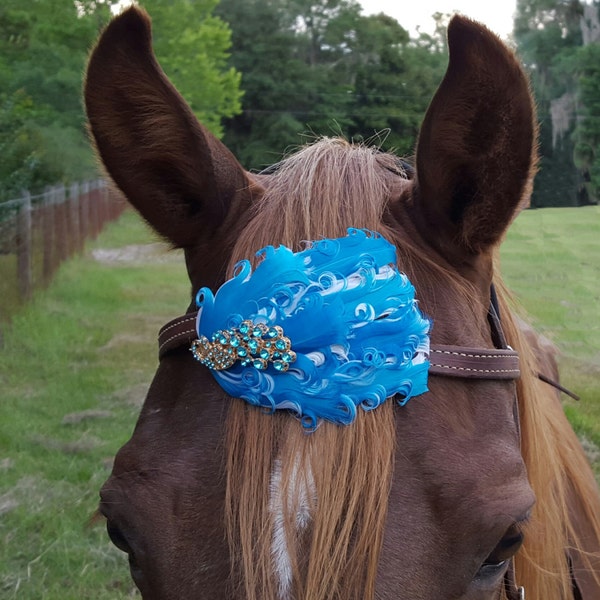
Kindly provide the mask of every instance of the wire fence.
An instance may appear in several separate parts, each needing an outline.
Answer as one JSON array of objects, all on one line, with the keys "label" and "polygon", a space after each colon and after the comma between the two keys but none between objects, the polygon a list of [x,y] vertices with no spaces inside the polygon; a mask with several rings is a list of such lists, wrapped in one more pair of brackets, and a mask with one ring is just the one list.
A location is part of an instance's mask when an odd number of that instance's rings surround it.
[{"label": "wire fence", "polygon": [[67,188],[61,185],[47,188],[42,194],[34,195],[24,191],[22,198],[0,203],[0,325],[6,322],[18,307],[30,297],[35,289],[46,286],[51,280],[62,261],[82,251],[86,240],[95,238],[105,224],[117,218],[125,208],[125,201],[101,179],[74,184]]}]

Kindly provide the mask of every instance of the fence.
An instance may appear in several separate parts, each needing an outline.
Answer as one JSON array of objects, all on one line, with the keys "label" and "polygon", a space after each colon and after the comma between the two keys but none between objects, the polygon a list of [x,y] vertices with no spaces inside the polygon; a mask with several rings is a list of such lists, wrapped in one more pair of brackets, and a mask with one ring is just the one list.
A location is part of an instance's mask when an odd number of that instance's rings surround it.
[{"label": "fence", "polygon": [[69,188],[58,186],[49,188],[42,194],[33,196],[26,192],[22,198],[0,203],[0,324],[7,321],[16,308],[30,297],[34,289],[42,287],[49,283],[61,262],[82,250],[86,239],[94,239],[106,223],[117,218],[126,206],[122,198],[112,191],[103,180],[71,184]]}]

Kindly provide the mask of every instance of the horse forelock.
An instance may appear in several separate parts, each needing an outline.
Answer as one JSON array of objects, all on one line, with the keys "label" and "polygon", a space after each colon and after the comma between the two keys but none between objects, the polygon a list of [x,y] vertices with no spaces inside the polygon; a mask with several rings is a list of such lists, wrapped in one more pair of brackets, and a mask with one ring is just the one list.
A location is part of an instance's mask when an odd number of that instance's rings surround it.
[{"label": "horse forelock", "polygon": [[345,235],[348,227],[370,229],[383,234],[387,232],[383,217],[387,202],[404,184],[410,188],[408,180],[402,178],[399,165],[393,155],[380,152],[377,148],[354,144],[340,138],[321,138],[320,140],[301,149],[283,160],[273,174],[265,178],[264,194],[255,203],[251,222],[241,235],[234,249],[231,265],[243,258],[249,258],[263,246],[283,244],[297,251],[301,249],[302,242],[327,237],[340,237]]},{"label": "horse forelock", "polygon": [[[228,503],[229,533],[233,556],[241,556],[242,582],[247,598],[319,598],[324,597],[365,598],[373,593],[393,465],[395,438],[392,406],[384,406],[368,414],[360,414],[352,427],[345,428],[324,422],[308,437],[295,419],[282,420],[269,415],[253,414],[243,404],[233,402],[228,419]],[[252,257],[262,246],[283,244],[297,251],[304,241],[344,236],[349,227],[369,229],[390,236],[383,217],[387,202],[410,182],[402,178],[396,159],[373,148],[352,144],[340,139],[324,138],[287,158],[267,180],[264,193],[255,205],[252,219],[237,241],[230,261],[230,271],[238,260]]]}]

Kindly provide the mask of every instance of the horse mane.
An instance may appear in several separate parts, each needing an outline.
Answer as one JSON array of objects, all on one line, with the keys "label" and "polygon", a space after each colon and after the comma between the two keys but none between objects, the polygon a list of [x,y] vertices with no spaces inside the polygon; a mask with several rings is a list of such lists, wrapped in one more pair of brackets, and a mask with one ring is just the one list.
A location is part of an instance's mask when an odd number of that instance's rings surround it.
[{"label": "horse mane", "polygon": [[[600,574],[592,566],[592,556],[586,549],[583,538],[584,533],[594,539],[600,539],[600,507],[593,473],[576,435],[567,420],[554,389],[539,379],[537,375],[541,370],[541,357],[536,354],[516,316],[518,310],[512,297],[498,276],[495,284],[499,292],[503,328],[509,344],[520,353],[521,377],[517,382],[521,436],[521,452],[527,468],[528,478],[536,497],[531,520],[527,527],[524,545],[515,557],[515,570],[518,583],[541,599],[577,599],[573,592],[569,554],[578,553],[586,569],[600,586]],[[590,529],[583,533],[575,521],[572,500],[579,498],[580,517]]]},{"label": "horse mane", "polygon": [[[297,599],[365,600],[373,598],[393,470],[395,449],[394,402],[387,402],[373,412],[360,411],[353,426],[344,428],[324,421],[310,436],[290,415],[266,414],[236,400],[230,404],[226,435],[227,479],[225,515],[236,593],[250,600],[277,600],[289,589]],[[376,230],[396,244],[403,269],[412,272],[434,269],[454,293],[473,298],[472,290],[439,267],[420,255],[385,224],[386,203],[391,191],[381,167],[397,170],[396,157],[338,139],[324,138],[287,158],[273,175],[267,191],[254,207],[252,218],[235,245],[229,270],[241,259],[253,256],[261,247],[280,243],[299,251],[304,240],[344,236],[347,226]],[[580,496],[586,517],[600,540],[600,512],[589,464],[551,389],[537,378],[537,359],[513,315],[513,302],[497,276],[503,326],[509,344],[520,352],[522,376],[517,385],[522,439],[522,453],[537,500],[527,531],[525,544],[516,557],[516,580],[539,599],[572,599],[570,567],[565,549],[576,548],[586,562],[585,548],[569,509],[569,495]],[[274,578],[274,564],[279,566],[279,579]]]}]

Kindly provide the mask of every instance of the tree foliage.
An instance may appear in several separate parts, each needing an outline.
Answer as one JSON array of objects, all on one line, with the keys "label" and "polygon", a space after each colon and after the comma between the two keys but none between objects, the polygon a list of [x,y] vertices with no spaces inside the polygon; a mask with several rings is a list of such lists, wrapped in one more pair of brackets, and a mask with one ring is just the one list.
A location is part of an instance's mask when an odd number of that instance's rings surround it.
[{"label": "tree foliage", "polygon": [[166,73],[202,122],[217,135],[222,135],[221,118],[232,117],[240,111],[240,74],[227,65],[228,51],[231,44],[231,33],[226,23],[212,13],[219,0],[143,0],[142,4],[151,16],[153,23],[153,44],[156,55]]},{"label": "tree foliage", "polygon": [[103,5],[95,17],[85,11],[92,8],[91,2],[81,3],[79,10],[70,0],[40,0],[24,3],[17,0],[3,0],[0,10],[0,148],[3,158],[0,169],[0,200],[18,194],[22,188],[36,189],[45,184],[88,174],[93,171],[93,160],[84,137],[84,119],[80,101],[81,79],[88,49],[97,33],[99,17],[108,15],[108,8]]},{"label": "tree foliage", "polygon": [[[111,16],[111,7],[117,4],[116,0],[3,0],[0,6],[0,195],[0,201],[18,195],[23,188],[35,190],[45,185],[87,177],[96,173],[95,160],[88,143],[81,97],[82,80],[88,53],[99,32]],[[233,116],[239,109],[239,75],[227,63],[230,34],[226,24],[211,14],[218,0],[148,0],[142,3],[154,18],[157,53],[161,62],[200,118],[219,136],[221,118]]]},{"label": "tree foliage", "polygon": [[600,142],[600,70],[598,66],[600,55],[600,40],[598,33],[599,1],[587,2],[580,0],[518,0],[514,32],[520,54],[528,65],[537,99],[540,122],[541,154],[541,167],[536,182],[533,199],[533,206],[574,205],[597,202],[600,195],[600,157],[598,149]]},{"label": "tree foliage", "polygon": [[246,167],[259,169],[278,160],[283,152],[316,135],[342,135],[357,140],[375,139],[384,149],[393,148],[402,153],[410,153],[413,149],[419,125],[427,105],[443,74],[447,58],[444,44],[436,37],[423,36],[413,41],[398,22],[385,15],[363,16],[356,0],[221,0],[216,12],[231,25],[233,39],[231,63],[242,73],[243,113],[226,122],[225,141]]}]

